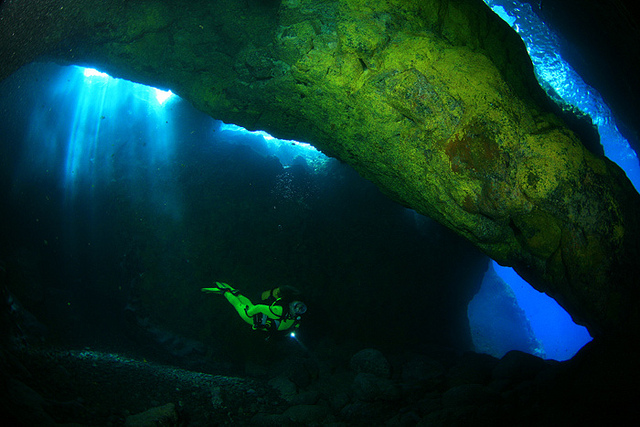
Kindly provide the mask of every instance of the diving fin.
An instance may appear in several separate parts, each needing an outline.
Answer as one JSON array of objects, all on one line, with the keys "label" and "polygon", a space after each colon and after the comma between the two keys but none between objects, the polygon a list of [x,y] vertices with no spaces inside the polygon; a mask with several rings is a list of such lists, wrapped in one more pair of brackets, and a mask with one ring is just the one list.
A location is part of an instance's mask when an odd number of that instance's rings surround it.
[{"label": "diving fin", "polygon": [[222,293],[227,289],[211,288],[201,288],[201,291],[205,293]]}]

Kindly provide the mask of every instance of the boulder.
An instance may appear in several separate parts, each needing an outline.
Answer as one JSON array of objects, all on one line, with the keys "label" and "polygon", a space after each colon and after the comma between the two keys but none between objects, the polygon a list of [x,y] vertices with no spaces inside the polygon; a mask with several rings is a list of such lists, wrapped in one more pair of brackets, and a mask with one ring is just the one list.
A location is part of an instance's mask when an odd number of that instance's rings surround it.
[{"label": "boulder", "polygon": [[354,397],[359,400],[371,402],[380,400],[389,401],[400,399],[400,391],[398,387],[394,382],[387,378],[383,378],[369,373],[361,372],[354,378],[353,387]]},{"label": "boulder", "polygon": [[457,364],[451,368],[447,374],[447,383],[449,387],[453,387],[464,384],[488,384],[492,378],[492,372],[499,360],[489,355],[471,352],[467,352],[462,356]]},{"label": "boulder", "polygon": [[442,401],[443,408],[448,408],[464,406],[479,406],[499,403],[502,399],[501,395],[497,392],[490,388],[479,384],[464,384],[452,388],[448,390],[443,394]]},{"label": "boulder", "polygon": [[320,405],[296,405],[288,408],[283,415],[290,420],[296,423],[301,423],[305,425],[322,425],[323,421],[332,413],[328,407]]},{"label": "boulder", "polygon": [[284,399],[288,401],[295,398],[297,391],[297,387],[292,381],[287,378],[283,376],[279,376],[269,380],[268,384],[279,392],[280,396]]},{"label": "boulder", "polygon": [[165,405],[152,408],[144,412],[128,416],[125,421],[125,427],[163,427],[178,426],[178,416],[174,403],[169,403]]},{"label": "boulder", "polygon": [[251,425],[258,427],[279,427],[286,426],[291,424],[290,420],[282,414],[256,413],[251,419]]},{"label": "boulder", "polygon": [[391,367],[387,359],[379,350],[373,349],[363,349],[357,353],[351,358],[350,363],[351,369],[358,373],[368,373],[383,378],[389,378],[391,374]]},{"label": "boulder", "polygon": [[543,359],[517,350],[514,350],[507,353],[496,365],[492,372],[492,378],[495,380],[506,380],[512,383],[525,381],[534,379],[539,372],[545,368],[547,364]]},{"label": "boulder", "polygon": [[425,356],[417,356],[412,358],[403,365],[402,368],[401,378],[404,383],[427,382],[435,382],[442,377],[443,377],[446,370],[442,363],[440,362]]}]

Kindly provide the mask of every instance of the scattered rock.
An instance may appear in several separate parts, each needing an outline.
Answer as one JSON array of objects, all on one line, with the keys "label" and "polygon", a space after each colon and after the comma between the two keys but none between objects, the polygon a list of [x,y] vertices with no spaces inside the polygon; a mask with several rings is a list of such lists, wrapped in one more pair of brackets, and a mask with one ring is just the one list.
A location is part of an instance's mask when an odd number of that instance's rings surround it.
[{"label": "scattered rock", "polygon": [[402,367],[402,381],[405,383],[414,383],[418,382],[422,383],[427,382],[434,382],[444,376],[445,368],[443,364],[426,356],[416,356],[405,363]]},{"label": "scattered rock", "polygon": [[217,386],[215,386],[211,388],[211,401],[212,407],[216,410],[224,407],[224,402],[222,396],[222,391],[221,387]]},{"label": "scattered rock", "polygon": [[478,406],[499,403],[502,399],[501,395],[497,392],[490,388],[479,384],[464,384],[452,388],[446,391],[442,397],[442,402],[443,408],[448,408],[464,406]]},{"label": "scattered rock", "polygon": [[305,388],[309,386],[314,378],[317,378],[319,369],[316,363],[309,359],[299,358],[289,358],[283,372],[286,372],[288,379],[294,383],[299,388]]},{"label": "scattered rock", "polygon": [[391,418],[395,413],[389,415],[389,409],[378,402],[369,402],[357,401],[347,405],[340,411],[340,419],[350,425],[382,425],[386,420]]},{"label": "scattered rock", "polygon": [[281,414],[276,414],[258,413],[251,418],[251,423],[250,425],[258,427],[280,427],[289,425],[290,423],[289,419],[285,416]]},{"label": "scattered rock", "polygon": [[427,395],[422,399],[415,404],[415,408],[420,414],[426,415],[438,411],[442,409],[442,401],[441,394],[436,392],[432,392]]},{"label": "scattered rock", "polygon": [[331,395],[330,400],[331,407],[336,411],[338,411],[342,409],[352,401],[348,393],[344,392],[338,392]]},{"label": "scattered rock", "polygon": [[294,396],[289,399],[289,403],[293,405],[315,405],[318,401],[320,396],[317,391],[309,391],[301,393]]},{"label": "scattered rock", "polygon": [[306,425],[319,425],[332,413],[328,407],[320,405],[295,405],[297,406],[292,406],[285,411],[283,415],[290,420],[297,423],[302,423]]},{"label": "scattered rock", "polygon": [[168,404],[150,409],[144,412],[137,414],[128,416],[125,421],[125,427],[163,427],[178,426],[178,416],[174,403],[168,403]]},{"label": "scattered rock", "polygon": [[357,353],[351,358],[350,365],[351,369],[358,373],[367,373],[375,375],[382,378],[389,378],[391,375],[391,368],[389,363],[385,356],[379,351],[375,349],[363,349]]},{"label": "scattered rock", "polygon": [[268,384],[279,392],[281,397],[286,400],[289,401],[295,397],[297,393],[297,387],[292,381],[287,378],[282,376],[278,376],[269,380]]},{"label": "scattered rock", "polygon": [[383,378],[369,373],[361,372],[354,378],[353,386],[354,396],[359,400],[371,402],[380,400],[389,401],[400,399],[400,392],[398,387],[394,382],[387,378]]},{"label": "scattered rock", "polygon": [[399,413],[385,423],[386,427],[404,427],[416,425],[420,421],[421,417],[413,411],[403,412]]}]

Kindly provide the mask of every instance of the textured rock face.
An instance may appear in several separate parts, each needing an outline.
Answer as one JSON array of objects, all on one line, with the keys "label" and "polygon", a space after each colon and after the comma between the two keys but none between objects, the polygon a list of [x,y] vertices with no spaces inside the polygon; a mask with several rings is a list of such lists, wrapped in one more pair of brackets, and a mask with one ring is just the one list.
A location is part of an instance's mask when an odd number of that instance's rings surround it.
[{"label": "textured rock face", "polygon": [[594,333],[623,327],[637,332],[636,275],[639,197],[621,170],[608,160],[592,155],[560,120],[546,111],[522,46],[479,0],[371,1],[251,0],[244,2],[230,0],[182,3],[178,1],[108,2],[40,1],[16,1],[3,5],[0,50],[3,60],[3,76],[25,63],[43,57],[71,63],[92,64],[114,75],[159,86],[167,86],[213,117],[254,129],[264,129],[278,136],[307,141],[348,163],[394,199],[450,227],[502,264],[512,265],[537,288],[551,294]]}]

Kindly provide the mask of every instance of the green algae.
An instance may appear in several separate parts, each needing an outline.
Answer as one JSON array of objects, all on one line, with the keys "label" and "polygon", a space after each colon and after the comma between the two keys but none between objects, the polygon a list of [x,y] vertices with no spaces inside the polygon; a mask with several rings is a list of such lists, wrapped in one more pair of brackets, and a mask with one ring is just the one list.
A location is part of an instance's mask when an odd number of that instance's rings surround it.
[{"label": "green algae", "polygon": [[[563,296],[581,318],[591,318],[596,330],[606,323],[611,309],[601,302],[622,299],[609,295],[635,288],[629,279],[638,275],[637,259],[638,195],[614,166],[587,151],[573,132],[551,113],[538,88],[522,42],[480,2],[470,0],[448,1],[329,1],[237,2],[219,1],[216,14],[207,2],[196,2],[190,7],[158,2],[126,4],[108,32],[73,51],[56,51],[62,59],[76,61],[88,58],[110,64],[123,75],[141,81],[161,81],[174,84],[176,92],[213,117],[252,129],[264,129],[277,136],[303,140],[346,162],[393,199],[441,222],[500,262],[510,264],[537,281],[536,287]],[[613,277],[621,282],[611,289]]]}]

